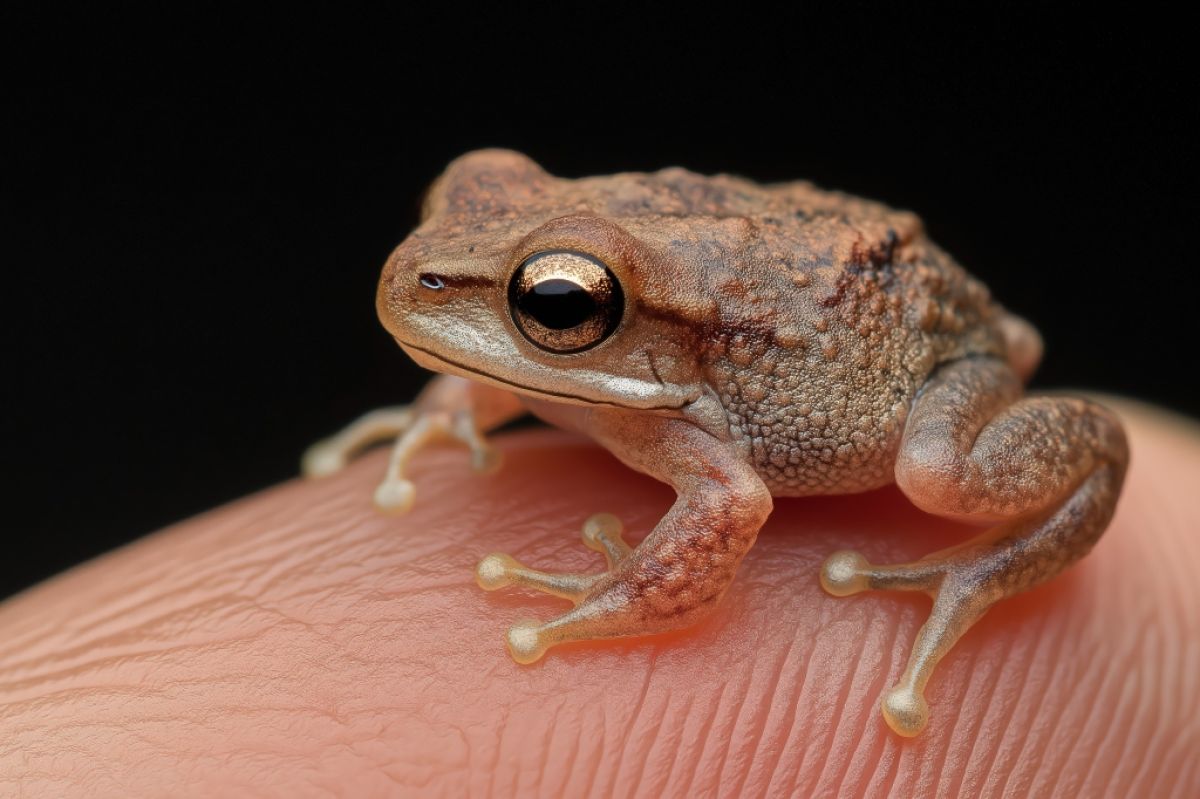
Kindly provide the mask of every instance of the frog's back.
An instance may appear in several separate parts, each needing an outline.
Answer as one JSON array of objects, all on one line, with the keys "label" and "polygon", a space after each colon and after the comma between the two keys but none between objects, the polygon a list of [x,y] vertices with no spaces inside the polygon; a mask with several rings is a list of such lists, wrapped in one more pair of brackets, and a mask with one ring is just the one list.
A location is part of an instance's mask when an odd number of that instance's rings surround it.
[{"label": "frog's back", "polygon": [[[765,185],[731,175],[701,175],[678,167],[651,173],[625,173],[570,181],[578,206],[617,220],[644,238],[662,234],[664,247],[686,243],[691,270],[705,272],[705,290],[727,299],[723,309],[725,326],[757,335],[782,331],[786,338],[854,329],[872,350],[900,347],[891,337],[904,333],[905,345],[916,348],[934,364],[973,353],[994,353],[1004,348],[1006,314],[991,298],[987,288],[925,237],[921,221],[915,214],[842,192],[820,189],[805,180]],[[850,352],[862,349],[853,339],[841,342]]]},{"label": "frog's back", "polygon": [[805,182],[762,187],[733,177],[698,178],[690,211],[741,218],[736,240],[718,244],[723,261],[737,267],[710,277],[711,289],[721,304],[720,321],[709,330],[703,348],[709,382],[726,410],[731,432],[776,496],[865,491],[892,482],[894,462],[908,410],[918,390],[938,364],[970,355],[1008,355],[1014,320],[991,300],[988,290],[925,237],[917,216],[850,195],[820,190]]}]

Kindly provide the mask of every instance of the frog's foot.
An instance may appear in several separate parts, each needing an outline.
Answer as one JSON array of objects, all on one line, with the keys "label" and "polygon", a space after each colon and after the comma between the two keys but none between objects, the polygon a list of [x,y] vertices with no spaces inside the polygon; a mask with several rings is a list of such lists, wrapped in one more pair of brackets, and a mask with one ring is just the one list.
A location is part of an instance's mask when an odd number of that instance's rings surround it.
[{"label": "frog's foot", "polygon": [[929,617],[920,630],[904,671],[897,684],[883,696],[881,710],[887,724],[901,736],[915,736],[923,730],[930,714],[923,692],[939,661],[947,654],[963,634],[997,602],[1021,592],[1057,574],[1089,548],[1109,521],[1114,480],[1119,480],[1119,470],[1106,465],[1095,470],[1064,504],[1045,515],[1032,515],[995,525],[975,538],[907,564],[873,565],[857,552],[841,551],[828,556],[819,576],[824,590],[835,596],[846,596],[868,590],[899,590],[924,592],[935,600]]},{"label": "frog's foot", "polygon": [[343,468],[353,456],[372,444],[395,437],[395,442],[384,478],[375,491],[374,502],[382,512],[403,513],[411,508],[415,494],[414,486],[403,474],[411,457],[434,440],[450,440],[460,442],[470,450],[473,468],[479,472],[491,472],[499,466],[499,454],[487,444],[470,409],[443,410],[401,407],[382,409],[367,414],[337,434],[310,447],[303,457],[302,468],[307,477],[325,476]]},{"label": "frog's foot", "polygon": [[842,597],[868,590],[902,590],[923,592],[934,597],[934,606],[929,618],[919,632],[906,669],[897,684],[883,696],[881,708],[885,721],[898,734],[908,737],[918,735],[927,724],[929,712],[924,689],[937,663],[959,638],[992,605],[992,599],[971,589],[971,569],[953,558],[940,559],[935,556],[908,564],[874,566],[856,551],[838,551],[829,556],[822,567],[820,578],[822,587],[832,595]]},{"label": "frog's foot", "polygon": [[[610,574],[632,551],[621,537],[623,526],[619,519],[612,514],[602,513],[591,516],[583,525],[582,536],[584,545],[604,555],[609,569],[605,572],[590,574],[566,573],[548,573],[526,567],[508,555],[500,553],[489,554],[481,560],[476,569],[476,581],[481,588],[490,591],[514,585],[530,588],[572,601],[577,607],[590,596],[599,582]],[[525,664],[538,660],[549,646],[557,642],[548,626],[535,621],[523,620],[514,624],[507,634],[507,647],[515,661]]]}]

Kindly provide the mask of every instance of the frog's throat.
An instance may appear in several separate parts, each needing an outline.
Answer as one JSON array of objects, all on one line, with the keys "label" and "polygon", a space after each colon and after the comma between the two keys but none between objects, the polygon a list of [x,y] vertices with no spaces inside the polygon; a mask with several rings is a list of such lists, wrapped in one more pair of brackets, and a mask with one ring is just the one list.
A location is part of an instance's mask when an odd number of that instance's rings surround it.
[{"label": "frog's throat", "polygon": [[421,366],[440,372],[454,374],[553,401],[595,406],[657,411],[679,412],[695,401],[696,397],[684,395],[680,391],[673,402],[655,404],[649,403],[622,403],[596,399],[581,395],[538,388],[485,373],[466,365],[446,358],[421,347],[394,337],[403,350]]}]

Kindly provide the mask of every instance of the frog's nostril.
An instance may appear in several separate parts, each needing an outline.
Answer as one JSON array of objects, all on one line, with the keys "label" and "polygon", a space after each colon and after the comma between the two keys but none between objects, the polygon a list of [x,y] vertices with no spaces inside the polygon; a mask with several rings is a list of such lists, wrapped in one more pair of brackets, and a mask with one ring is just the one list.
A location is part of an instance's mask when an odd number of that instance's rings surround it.
[{"label": "frog's nostril", "polygon": [[443,278],[438,275],[430,273],[424,273],[419,276],[419,281],[422,286],[433,291],[439,291],[445,287],[445,282]]}]

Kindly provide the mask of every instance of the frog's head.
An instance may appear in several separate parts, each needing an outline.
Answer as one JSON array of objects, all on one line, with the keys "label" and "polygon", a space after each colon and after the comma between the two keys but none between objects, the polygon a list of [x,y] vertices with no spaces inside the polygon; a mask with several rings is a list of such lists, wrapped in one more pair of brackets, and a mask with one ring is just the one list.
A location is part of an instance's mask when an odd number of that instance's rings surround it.
[{"label": "frog's head", "polygon": [[473,378],[536,397],[563,402],[662,410],[683,409],[703,394],[697,352],[701,325],[713,316],[713,304],[691,269],[660,243],[666,227],[656,226],[659,245],[631,233],[644,221],[641,215],[625,213],[631,205],[641,207],[630,182],[638,176],[557,180],[521,154],[492,150],[471,153],[453,162],[428,192],[421,225],[394,251],[382,273],[376,304],[384,326],[416,361],[427,368]]}]

